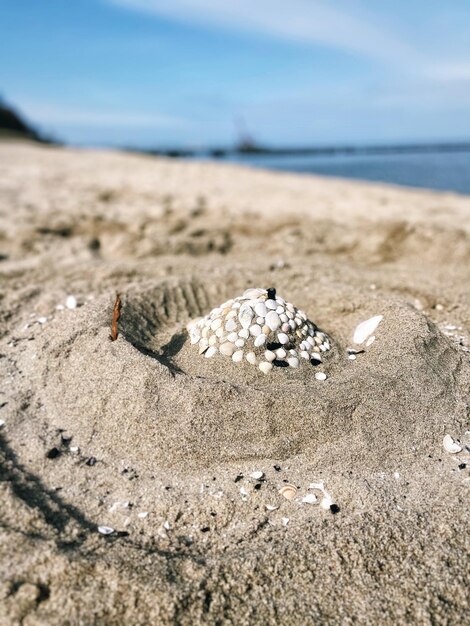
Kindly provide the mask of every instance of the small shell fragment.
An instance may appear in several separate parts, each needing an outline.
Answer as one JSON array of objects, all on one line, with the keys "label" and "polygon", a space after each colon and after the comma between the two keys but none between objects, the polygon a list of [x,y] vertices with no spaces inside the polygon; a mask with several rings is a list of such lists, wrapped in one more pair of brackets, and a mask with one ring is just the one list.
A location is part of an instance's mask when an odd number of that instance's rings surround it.
[{"label": "small shell fragment", "polygon": [[275,505],[267,504],[265,506],[266,510],[271,511],[277,510],[279,507]]},{"label": "small shell fragment", "polygon": [[259,364],[259,369],[265,374],[269,374],[273,367],[272,363],[271,363],[267,361],[264,361]]},{"label": "small shell fragment", "polygon": [[257,471],[255,471],[248,475],[252,478],[256,480],[259,480],[263,478],[264,474],[264,472],[259,470]]},{"label": "small shell fragment", "polygon": [[278,493],[288,500],[292,500],[296,497],[297,491],[297,489],[294,485],[290,484],[286,484],[281,489],[280,488]]},{"label": "small shell fragment", "polygon": [[320,381],[323,381],[327,379],[327,375],[323,372],[319,372],[315,373],[315,378]]},{"label": "small shell fragment", "polygon": [[311,493],[309,494],[308,494],[302,498],[302,502],[308,504],[312,504],[317,503],[318,500],[315,494]]},{"label": "small shell fragment", "polygon": [[114,529],[110,527],[104,526],[98,526],[97,530],[98,530],[99,533],[105,535],[109,535],[113,533],[114,531]]},{"label": "small shell fragment", "polygon": [[70,295],[66,298],[65,307],[66,305],[67,309],[72,310],[76,308],[77,306],[77,302],[76,298],[72,295]]},{"label": "small shell fragment", "polygon": [[354,343],[358,344],[362,344],[365,340],[373,334],[376,329],[383,318],[383,315],[378,315],[359,323],[354,332],[353,339]]},{"label": "small shell fragment", "polygon": [[446,434],[443,439],[443,446],[446,452],[453,454],[458,453],[462,451],[462,446],[461,446],[448,434]]}]

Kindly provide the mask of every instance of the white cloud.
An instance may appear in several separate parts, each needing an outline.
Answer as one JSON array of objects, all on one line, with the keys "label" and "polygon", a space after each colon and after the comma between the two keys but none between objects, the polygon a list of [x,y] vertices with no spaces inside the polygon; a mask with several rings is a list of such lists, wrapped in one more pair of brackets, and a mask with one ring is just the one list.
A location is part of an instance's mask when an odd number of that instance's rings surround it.
[{"label": "white cloud", "polygon": [[453,62],[455,63],[439,63],[429,66],[425,73],[428,78],[446,82],[463,82],[470,81],[470,63]]},{"label": "white cloud", "polygon": [[416,50],[398,37],[392,35],[377,24],[368,16],[357,17],[351,11],[352,3],[339,3],[337,8],[326,2],[317,0],[105,0],[110,3],[187,23],[198,23],[234,31],[251,32],[285,40],[303,43],[315,43],[394,62],[418,62],[419,56]]}]

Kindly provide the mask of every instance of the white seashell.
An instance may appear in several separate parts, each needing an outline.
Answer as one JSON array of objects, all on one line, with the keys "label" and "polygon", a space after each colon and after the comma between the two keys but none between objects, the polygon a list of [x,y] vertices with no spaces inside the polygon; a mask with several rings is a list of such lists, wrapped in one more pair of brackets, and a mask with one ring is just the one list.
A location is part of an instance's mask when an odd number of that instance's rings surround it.
[{"label": "white seashell", "polygon": [[285,313],[281,313],[280,315],[280,319],[282,323],[287,323],[288,319],[289,319]]},{"label": "white seashell", "polygon": [[369,337],[366,342],[366,347],[370,347],[375,340],[375,335],[373,335]]},{"label": "white seashell", "polygon": [[236,330],[237,326],[237,325],[236,321],[232,318],[227,321],[225,325],[225,330],[229,332],[234,331]]},{"label": "white seashell", "polygon": [[308,351],[303,350],[303,351],[300,352],[300,356],[305,359],[310,359],[310,355]]},{"label": "white seashell", "polygon": [[217,342],[217,336],[215,335],[211,335],[208,341],[209,346],[214,346]]},{"label": "white seashell", "polygon": [[325,510],[329,510],[331,506],[333,503],[333,501],[329,495],[325,491],[325,494],[320,503],[321,508],[323,508]]},{"label": "white seashell", "polygon": [[227,336],[227,340],[233,343],[238,339],[238,335],[236,332],[232,332]]},{"label": "white seashell", "polygon": [[263,334],[267,336],[268,335],[269,335],[271,331],[269,327],[267,325],[263,325],[262,330]]},{"label": "white seashell", "polygon": [[222,326],[222,320],[219,316],[219,318],[217,318],[212,321],[210,326],[211,330],[215,331]]},{"label": "white seashell", "polygon": [[114,531],[114,529],[110,527],[104,526],[98,526],[97,530],[98,530],[99,533],[105,535],[109,535],[113,533]]},{"label": "white seashell", "polygon": [[356,328],[353,335],[353,339],[354,343],[358,344],[362,344],[365,340],[373,334],[376,329],[383,318],[383,315],[377,315],[365,321],[360,323]]},{"label": "white seashell", "polygon": [[242,297],[245,299],[256,299],[265,294],[266,294],[266,290],[261,289],[257,288],[250,288],[245,291]]},{"label": "white seashell", "polygon": [[265,321],[266,321],[266,325],[273,331],[275,331],[280,327],[281,323],[279,316],[275,311],[269,311],[266,316]]},{"label": "white seashell", "polygon": [[312,352],[310,356],[311,358],[311,360],[318,362],[322,362],[322,357],[316,352]]},{"label": "white seashell", "polygon": [[231,309],[226,316],[227,321],[228,320],[232,319],[238,315],[237,311],[235,309]]},{"label": "white seashell", "polygon": [[257,362],[255,353],[250,351],[246,353],[245,357],[248,362],[253,365],[256,365],[256,361]]},{"label": "white seashell", "polygon": [[292,319],[290,320],[289,321],[289,325],[291,330],[295,330],[296,328],[296,322]]},{"label": "white seashell", "polygon": [[282,332],[286,333],[290,331],[291,329],[289,324],[287,323],[283,323],[281,327]]},{"label": "white seashell", "polygon": [[239,337],[240,337],[244,339],[248,339],[250,335],[250,333],[248,329],[241,329],[238,333]]},{"label": "white seashell", "polygon": [[266,340],[266,336],[267,335],[261,334],[255,338],[254,342],[254,346],[256,347],[260,347],[265,344]]},{"label": "white seashell", "polygon": [[276,357],[279,359],[283,359],[287,356],[287,352],[282,348],[278,348],[276,351]]},{"label": "white seashell", "polygon": [[201,338],[200,332],[198,328],[196,327],[192,327],[189,329],[190,343],[194,344],[198,343]]},{"label": "white seashell", "polygon": [[248,492],[245,487],[242,486],[240,489],[240,493],[241,493],[243,499],[246,499],[248,496],[249,495]]},{"label": "white seashell", "polygon": [[282,517],[281,520],[283,525],[287,527],[287,524],[288,526],[290,519],[286,517]]},{"label": "white seashell", "polygon": [[260,471],[255,471],[251,473],[249,475],[252,479],[259,480],[263,478],[264,474],[264,472]]},{"label": "white seashell", "polygon": [[241,362],[243,358],[244,354],[243,350],[238,350],[234,352],[232,356],[232,360],[235,362]]},{"label": "white seashell", "polygon": [[302,500],[303,503],[312,504],[316,503],[318,500],[314,493],[310,493],[312,494],[307,494]]},{"label": "white seashell", "polygon": [[66,299],[65,305],[67,309],[72,310],[76,308],[77,306],[77,301],[76,299],[73,295],[69,295]]},{"label": "white seashell", "polygon": [[286,309],[290,312],[294,313],[295,309],[295,308],[292,303],[287,303],[286,305]]},{"label": "white seashell", "polygon": [[215,334],[218,338],[222,338],[225,334],[223,327],[221,327],[216,330]]},{"label": "white seashell", "polygon": [[308,336],[310,337],[307,337],[307,340],[309,344],[313,347],[315,345],[315,341],[313,337],[312,336]]},{"label": "white seashell", "polygon": [[323,372],[319,372],[315,373],[315,378],[320,381],[323,381],[327,379],[327,375]]},{"label": "white seashell", "polygon": [[290,349],[289,352],[290,355],[294,357],[298,356],[297,355],[297,354],[296,350],[292,349]]},{"label": "white seashell", "polygon": [[245,345],[245,340],[241,338],[240,338],[235,341],[235,346],[239,348],[243,348]]},{"label": "white seashell", "polygon": [[254,308],[256,315],[264,318],[266,316],[267,310],[266,305],[262,302],[257,303]]},{"label": "white seashell", "polygon": [[324,480],[319,482],[314,482],[310,483],[309,488],[310,489],[316,489],[324,492],[325,486]]},{"label": "white seashell", "polygon": [[294,368],[298,368],[299,366],[299,361],[297,357],[289,357],[287,360],[288,363],[290,367]]},{"label": "white seashell", "polygon": [[266,510],[271,511],[271,512],[276,510],[280,507],[279,506],[268,504],[265,505]]},{"label": "white seashell", "polygon": [[251,325],[254,315],[253,309],[249,305],[245,303],[245,304],[241,305],[239,313],[239,321],[243,328],[247,328]]},{"label": "white seashell", "polygon": [[283,306],[279,305],[276,308],[276,313],[278,313],[278,315],[285,314],[285,308]]},{"label": "white seashell", "polygon": [[355,360],[357,359],[357,355],[353,353],[348,355],[349,360]]},{"label": "white seashell", "polygon": [[280,488],[278,493],[288,500],[293,500],[296,496],[297,492],[297,488],[293,485],[291,484],[287,484]]},{"label": "white seashell", "polygon": [[210,346],[207,350],[204,355],[206,358],[210,358],[215,355],[218,351],[217,347],[213,346]]},{"label": "white seashell", "polygon": [[256,324],[251,326],[250,325],[249,331],[251,335],[255,337],[261,334],[262,330],[260,325]]},{"label": "white seashell", "polygon": [[219,349],[221,354],[225,356],[232,356],[235,350],[235,346],[234,344],[230,342],[226,342],[221,345]]},{"label": "white seashell", "polygon": [[270,299],[269,299],[265,301],[265,305],[267,308],[268,309],[274,310],[277,308],[277,304],[274,300]]},{"label": "white seashell", "polygon": [[269,350],[266,350],[264,354],[265,359],[269,362],[271,362],[275,360],[276,358],[276,354],[273,352]]},{"label": "white seashell", "polygon": [[272,369],[273,367],[272,363],[265,361],[264,361],[259,364],[259,368],[264,374],[268,374]]},{"label": "white seashell", "polygon": [[279,333],[278,335],[278,339],[280,343],[284,345],[288,343],[289,341],[289,337],[284,333]]},{"label": "white seashell", "polygon": [[446,434],[443,439],[443,446],[446,452],[453,454],[458,453],[462,451],[462,446],[461,446],[448,434]]},{"label": "white seashell", "polygon": [[259,316],[259,317],[256,318],[256,323],[259,325],[264,325],[265,320],[264,317]]}]

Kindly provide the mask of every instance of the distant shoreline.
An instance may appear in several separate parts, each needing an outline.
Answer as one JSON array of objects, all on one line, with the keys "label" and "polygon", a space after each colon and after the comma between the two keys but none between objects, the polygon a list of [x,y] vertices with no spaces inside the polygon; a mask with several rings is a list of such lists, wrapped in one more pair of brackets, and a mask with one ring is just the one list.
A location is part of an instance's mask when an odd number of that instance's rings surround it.
[{"label": "distant shoreline", "polygon": [[305,156],[310,156],[361,155],[415,154],[424,153],[450,153],[470,151],[470,142],[453,143],[449,142],[427,144],[423,143],[384,145],[354,146],[346,146],[290,147],[280,148],[258,145],[244,145],[232,148],[207,148],[203,149],[161,148],[150,149],[130,147],[123,148],[125,151],[177,158],[204,157],[217,159],[232,158],[236,156]]}]

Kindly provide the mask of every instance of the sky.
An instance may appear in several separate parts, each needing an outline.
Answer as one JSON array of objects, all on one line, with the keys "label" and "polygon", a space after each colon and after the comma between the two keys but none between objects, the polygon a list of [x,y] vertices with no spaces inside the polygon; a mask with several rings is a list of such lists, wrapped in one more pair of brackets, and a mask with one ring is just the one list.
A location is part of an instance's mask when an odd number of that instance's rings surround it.
[{"label": "sky", "polygon": [[73,144],[145,147],[229,146],[246,131],[258,142],[275,146],[297,145],[378,144],[470,140],[470,0],[193,0],[0,0],[0,94],[42,130]]}]

